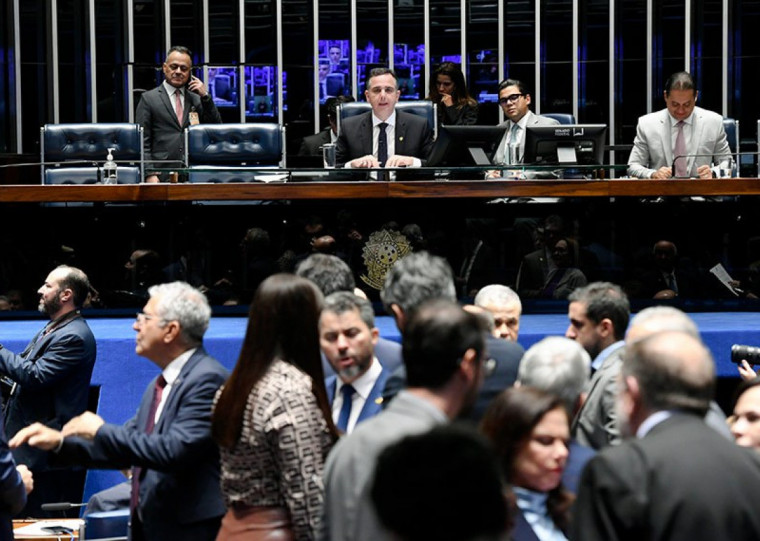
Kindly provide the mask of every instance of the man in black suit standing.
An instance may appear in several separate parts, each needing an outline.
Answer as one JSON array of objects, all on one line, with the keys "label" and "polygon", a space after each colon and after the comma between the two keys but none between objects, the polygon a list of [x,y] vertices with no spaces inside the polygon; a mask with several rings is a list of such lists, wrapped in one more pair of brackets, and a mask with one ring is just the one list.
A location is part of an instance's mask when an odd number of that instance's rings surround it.
[{"label": "man in black suit standing", "polygon": [[[136,120],[144,129],[144,148],[146,161],[184,160],[184,129],[190,125],[202,123],[222,123],[221,117],[211,97],[202,81],[191,75],[192,61],[190,49],[180,46],[174,46],[169,50],[163,66],[165,81],[157,87],[143,94],[136,110]],[[159,178],[157,173],[149,173],[146,177],[146,182],[158,182]],[[171,164],[155,162],[154,167],[166,167]]]},{"label": "man in black suit standing", "polygon": [[760,518],[755,505],[760,498],[760,459],[754,451],[738,447],[705,424],[703,417],[710,404],[715,384],[714,362],[709,352],[698,338],[679,332],[660,332],[630,344],[623,363],[618,401],[622,431],[632,438],[619,446],[606,448],[588,463],[583,473],[575,508],[571,539],[590,541],[664,539],[672,541],[747,540],[760,538]]},{"label": "man in black suit standing", "polygon": [[372,111],[342,120],[341,132],[337,140],[336,159],[339,166],[350,168],[406,167],[421,167],[425,162],[433,146],[433,132],[424,118],[400,111],[396,111],[395,107],[400,95],[397,78],[394,72],[387,68],[375,68],[370,71],[366,86],[365,97],[372,107]]}]

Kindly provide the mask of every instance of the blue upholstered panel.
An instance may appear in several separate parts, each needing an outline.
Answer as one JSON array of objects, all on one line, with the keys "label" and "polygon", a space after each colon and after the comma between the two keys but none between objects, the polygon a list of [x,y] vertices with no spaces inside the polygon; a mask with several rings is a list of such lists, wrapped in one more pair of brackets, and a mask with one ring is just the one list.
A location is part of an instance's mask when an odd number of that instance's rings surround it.
[{"label": "blue upholstered panel", "polygon": [[44,161],[90,160],[105,161],[106,156],[109,148],[115,148],[114,155],[114,160],[140,160],[142,153],[142,142],[139,125],[124,123],[89,123],[85,124],[48,124],[43,129]]},{"label": "blue upholstered panel", "polygon": [[[98,168],[94,167],[50,167],[45,170],[44,177],[44,184],[94,184],[99,182],[98,173]],[[141,176],[139,167],[119,166],[117,170],[117,178],[118,184],[136,184],[141,182]]]},{"label": "blue upholstered panel", "polygon": [[576,123],[574,115],[566,113],[543,113],[540,115],[557,120],[561,124],[566,124],[564,125],[572,124]]},{"label": "blue upholstered panel", "polygon": [[[412,114],[425,117],[428,122],[430,129],[437,134],[437,119],[436,106],[433,102],[426,100],[415,100],[413,101],[399,101],[396,105],[396,109]],[[339,119],[342,119],[357,115],[371,110],[371,105],[367,102],[350,102],[339,105],[338,113]]]},{"label": "blue upholstered panel", "polygon": [[726,133],[731,152],[735,154],[738,151],[740,138],[739,137],[739,121],[731,118],[723,118],[723,123]]},{"label": "blue upholstered panel", "polygon": [[276,166],[282,159],[283,149],[282,132],[279,124],[267,123],[256,123],[254,124],[203,124],[192,126],[187,131],[188,141],[187,149],[189,166],[200,165],[269,165]]}]

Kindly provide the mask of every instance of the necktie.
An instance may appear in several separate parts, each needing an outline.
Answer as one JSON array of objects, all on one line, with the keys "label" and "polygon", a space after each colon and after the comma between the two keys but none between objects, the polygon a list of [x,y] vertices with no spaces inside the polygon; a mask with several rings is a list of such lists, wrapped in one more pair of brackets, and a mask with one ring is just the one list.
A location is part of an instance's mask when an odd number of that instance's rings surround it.
[{"label": "necktie", "polygon": [[341,391],[343,401],[339,415],[338,421],[336,425],[338,429],[346,433],[347,431],[348,422],[350,417],[353,397],[355,390],[349,383],[342,386]]},{"label": "necktie", "polygon": [[[388,125],[386,122],[378,124],[379,129],[378,146],[378,161],[380,166],[384,168],[388,157],[388,150],[386,129]],[[378,180],[382,181],[385,180],[385,175],[383,171],[378,174]]]},{"label": "necktie", "polygon": [[176,102],[175,103],[175,109],[178,120],[181,126],[183,122],[183,109],[181,99],[181,91],[177,88],[174,93]]},{"label": "necktie", "polygon": [[672,273],[668,275],[667,276],[667,280],[668,288],[672,290],[673,292],[677,294],[678,290],[676,281],[675,277],[673,273]]},{"label": "necktie", "polygon": [[[683,130],[684,126],[684,121],[679,121],[676,126],[677,126],[678,130],[675,143],[674,152],[674,158],[678,158],[680,156],[685,156],[687,152]],[[685,157],[675,161],[675,175],[678,177],[686,177],[688,173],[686,164],[687,160]]]},{"label": "necktie", "polygon": [[514,122],[510,130],[510,135],[506,154],[507,160],[511,165],[519,164],[520,160],[519,153],[519,132],[520,128],[519,124],[515,123]]},{"label": "necktie", "polygon": [[[167,382],[161,374],[156,381],[152,403],[148,415],[145,425],[145,433],[151,434],[155,425],[155,417],[158,406],[160,404],[163,392]],[[139,487],[142,468],[138,466],[132,468],[130,508],[133,513],[137,508],[139,496]]]}]

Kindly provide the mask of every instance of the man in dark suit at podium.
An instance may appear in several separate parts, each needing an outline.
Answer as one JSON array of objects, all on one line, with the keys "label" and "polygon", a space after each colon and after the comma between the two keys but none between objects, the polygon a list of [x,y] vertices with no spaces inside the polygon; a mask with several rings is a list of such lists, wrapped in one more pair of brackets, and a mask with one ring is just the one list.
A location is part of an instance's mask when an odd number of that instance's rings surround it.
[{"label": "man in dark suit at podium", "polygon": [[375,68],[370,71],[365,92],[365,97],[372,107],[372,111],[344,119],[341,124],[341,131],[337,140],[336,159],[338,166],[350,168],[404,167],[419,167],[425,164],[433,145],[433,133],[425,118],[400,111],[396,111],[395,107],[400,95],[397,78],[394,72],[387,68]]},{"label": "man in dark suit at podium", "polygon": [[90,411],[73,419],[59,431],[36,423],[20,431],[9,443],[13,449],[26,443],[42,449],[55,451],[59,461],[96,468],[125,469],[132,467],[131,513],[130,534],[132,540],[162,541],[169,539],[208,541],[215,539],[225,507],[221,492],[218,449],[211,437],[211,415],[214,396],[227,377],[227,370],[203,349],[202,340],[210,319],[211,310],[204,295],[182,281],[150,287],[150,299],[135,321],[137,354],[149,359],[162,370],[146,389],[135,417],[123,425],[109,424]]},{"label": "man in dark suit at podium", "polygon": [[[168,52],[163,67],[165,81],[154,89],[144,93],[141,98],[136,111],[136,121],[144,128],[144,149],[146,161],[157,160],[152,166],[158,168],[173,166],[180,167],[184,159],[184,129],[191,125],[201,123],[221,123],[222,119],[211,97],[202,81],[191,75],[192,63],[191,53],[186,47],[174,46]],[[159,182],[159,177],[156,173],[146,175],[146,182]],[[175,160],[177,165],[157,161]]]}]

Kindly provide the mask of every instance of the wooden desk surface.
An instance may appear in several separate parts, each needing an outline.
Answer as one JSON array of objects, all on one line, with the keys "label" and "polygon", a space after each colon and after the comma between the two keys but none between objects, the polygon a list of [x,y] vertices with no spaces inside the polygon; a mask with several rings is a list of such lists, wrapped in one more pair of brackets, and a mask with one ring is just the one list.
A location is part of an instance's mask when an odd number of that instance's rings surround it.
[{"label": "wooden desk surface", "polygon": [[199,184],[76,185],[7,185],[0,187],[0,203],[25,202],[158,202],[208,200],[254,200],[397,199],[436,198],[561,197],[619,197],[760,195],[760,178],[738,178],[732,179],[655,181],[651,180],[589,180],[495,181],[338,182]]}]

